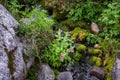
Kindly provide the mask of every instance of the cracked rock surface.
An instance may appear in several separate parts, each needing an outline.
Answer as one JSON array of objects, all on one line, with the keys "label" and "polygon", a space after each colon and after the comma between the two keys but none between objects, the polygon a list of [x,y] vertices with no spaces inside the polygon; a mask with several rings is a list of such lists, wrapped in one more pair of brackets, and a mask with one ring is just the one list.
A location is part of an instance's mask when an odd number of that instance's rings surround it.
[{"label": "cracked rock surface", "polygon": [[16,36],[16,32],[18,31],[16,31],[18,27],[18,23],[5,8],[0,4],[0,80],[24,80],[26,73],[26,67],[25,62],[23,58],[23,50],[22,45],[19,40],[20,39]]}]

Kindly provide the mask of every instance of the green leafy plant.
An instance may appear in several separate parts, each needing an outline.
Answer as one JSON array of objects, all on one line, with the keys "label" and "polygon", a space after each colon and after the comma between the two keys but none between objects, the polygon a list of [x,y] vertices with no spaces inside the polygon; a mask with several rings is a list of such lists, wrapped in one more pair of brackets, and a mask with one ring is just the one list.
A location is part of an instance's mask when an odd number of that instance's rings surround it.
[{"label": "green leafy plant", "polygon": [[52,31],[51,27],[53,23],[54,25],[54,21],[53,20],[48,18],[46,14],[46,11],[40,9],[36,9],[36,8],[32,10],[30,11],[32,12],[26,13],[24,14],[25,18],[26,16],[28,21],[24,22],[26,21],[21,21],[20,23],[19,30],[19,34],[25,37],[26,37],[27,41],[32,44],[31,49],[32,50],[31,54],[33,54],[33,55],[38,57],[40,53],[45,47],[46,46],[52,41],[53,37]]},{"label": "green leafy plant", "polygon": [[110,28],[112,27],[107,28],[109,27],[104,27],[103,30],[102,34],[101,32],[99,36],[106,40],[107,40],[111,38],[117,37],[120,33],[119,34],[119,29],[115,27]]},{"label": "green leafy plant", "polygon": [[70,52],[73,52],[73,45],[72,47],[73,41],[68,32],[61,32],[60,28],[55,36],[55,40],[54,38],[53,44],[52,42],[48,47],[48,49],[47,47],[43,55],[42,56],[42,61],[46,62],[52,66],[52,67],[56,67],[57,68],[66,64],[69,62],[71,62],[71,59],[69,55]]},{"label": "green leafy plant", "polygon": [[97,43],[101,42],[101,38],[96,35],[89,33],[88,34],[86,38],[87,44],[92,44],[93,45]]},{"label": "green leafy plant", "polygon": [[97,8],[97,7],[101,7],[101,5],[97,6],[99,5],[95,5],[99,3],[89,2],[91,1],[83,2],[80,0],[78,0],[74,2],[72,7],[71,7],[67,16],[68,18],[74,21],[81,20],[95,21],[97,21],[98,14],[96,17],[96,14],[101,12],[101,10],[100,9],[102,8]]},{"label": "green leafy plant", "polygon": [[9,0],[11,1],[7,1],[9,2],[5,4],[8,4],[4,6],[8,7],[7,8],[16,19],[19,19],[20,15],[19,15],[21,11],[20,12],[20,8],[22,8],[22,4],[21,6],[19,2],[17,1],[19,0]]},{"label": "green leafy plant", "polygon": [[118,24],[120,21],[120,14],[119,16],[120,12],[120,3],[112,2],[113,3],[109,3],[107,6],[109,7],[106,9],[104,9],[102,13],[100,19],[99,17],[99,21],[101,21],[107,25]]}]

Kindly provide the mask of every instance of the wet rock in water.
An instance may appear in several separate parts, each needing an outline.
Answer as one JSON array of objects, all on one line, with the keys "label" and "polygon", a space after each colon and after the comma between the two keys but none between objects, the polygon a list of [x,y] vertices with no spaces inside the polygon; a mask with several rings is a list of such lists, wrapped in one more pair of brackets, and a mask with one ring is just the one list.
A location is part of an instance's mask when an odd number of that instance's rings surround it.
[{"label": "wet rock in water", "polygon": [[92,76],[91,75],[90,80],[101,80],[97,78],[98,77]]},{"label": "wet rock in water", "polygon": [[95,66],[94,65],[90,72],[91,75],[95,76],[101,80],[104,80],[105,77],[105,73],[103,69],[99,67]]},{"label": "wet rock in water", "polygon": [[57,76],[57,80],[73,80],[71,72],[62,72]]},{"label": "wet rock in water", "polygon": [[99,29],[98,25],[96,23],[92,22],[91,27],[91,31],[96,34],[98,34],[100,30]]},{"label": "wet rock in water", "polygon": [[120,54],[118,54],[113,68],[112,73],[112,79],[115,80],[120,80]]},{"label": "wet rock in water", "polygon": [[22,51],[23,51],[22,45],[19,40],[20,39],[16,36],[18,25],[18,23],[5,8],[0,4],[0,80],[23,80],[25,79],[27,70],[26,67],[23,57]]},{"label": "wet rock in water", "polygon": [[55,78],[55,76],[53,70],[49,67],[50,66],[46,64],[42,64],[39,69],[38,71],[37,80],[54,80]]}]

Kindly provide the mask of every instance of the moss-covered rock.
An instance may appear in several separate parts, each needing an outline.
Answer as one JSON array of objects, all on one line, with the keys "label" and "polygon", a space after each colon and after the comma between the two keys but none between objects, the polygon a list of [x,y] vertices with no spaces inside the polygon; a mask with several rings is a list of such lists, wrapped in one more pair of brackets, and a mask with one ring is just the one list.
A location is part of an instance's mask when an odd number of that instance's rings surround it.
[{"label": "moss-covered rock", "polygon": [[99,66],[103,65],[102,64],[102,59],[100,57],[92,56],[89,61],[89,64]]},{"label": "moss-covered rock", "polygon": [[86,50],[86,46],[82,44],[78,44],[78,46],[76,48],[77,51],[80,52],[85,52]]},{"label": "moss-covered rock", "polygon": [[92,55],[100,56],[101,58],[102,54],[102,50],[98,49],[90,48],[92,49],[88,49],[88,53]]},{"label": "moss-covered rock", "polygon": [[76,28],[72,31],[72,35],[73,39],[77,40],[82,41],[84,40],[87,34],[87,32],[85,30],[81,29],[78,27]]},{"label": "moss-covered rock", "polygon": [[82,59],[82,57],[83,57],[81,53],[77,52],[76,52],[74,56],[73,55],[74,60],[78,61]]}]

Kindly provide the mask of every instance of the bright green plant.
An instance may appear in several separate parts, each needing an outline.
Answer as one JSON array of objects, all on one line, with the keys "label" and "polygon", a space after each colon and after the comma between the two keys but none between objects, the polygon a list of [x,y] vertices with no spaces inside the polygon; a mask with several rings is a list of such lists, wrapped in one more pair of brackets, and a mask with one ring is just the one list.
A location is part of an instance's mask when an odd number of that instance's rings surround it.
[{"label": "bright green plant", "polygon": [[51,43],[48,47],[48,49],[47,47],[43,55],[42,56],[42,61],[44,61],[51,65],[52,67],[56,67],[57,68],[64,65],[64,64],[68,64],[66,63],[71,62],[71,59],[69,55],[70,52],[73,52],[73,48],[75,48],[71,45],[73,45],[73,41],[71,37],[70,39],[70,36],[68,32],[63,32],[59,29],[56,35],[55,34],[55,38],[53,42],[54,43]]},{"label": "bright green plant", "polygon": [[82,58],[83,60],[83,55],[79,52],[77,51],[74,55],[73,57],[76,63],[78,63]]},{"label": "bright green plant", "polygon": [[111,4],[110,2],[107,6],[109,7],[106,9],[104,9],[102,13],[100,19],[99,17],[99,21],[101,21],[107,25],[118,24],[120,21],[120,3],[112,2]]},{"label": "bright green plant", "polygon": [[51,25],[55,23],[54,22],[53,20],[48,18],[45,11],[44,10],[35,9],[31,10],[31,12],[27,13],[26,12],[24,16],[27,17],[28,21],[27,23],[27,21],[21,22],[19,29],[19,34],[25,37],[26,37],[27,41],[32,44],[31,49],[32,47],[31,51],[32,49],[32,54],[33,54],[38,57],[40,53],[45,47],[46,46],[51,42],[53,38],[51,26],[53,26]]},{"label": "bright green plant", "polygon": [[86,38],[87,44],[89,44],[93,45],[97,43],[101,42],[101,38],[96,35],[89,33],[88,34]]}]

